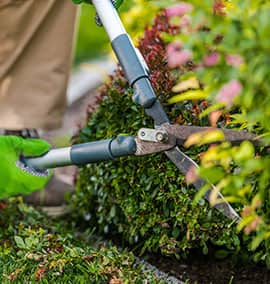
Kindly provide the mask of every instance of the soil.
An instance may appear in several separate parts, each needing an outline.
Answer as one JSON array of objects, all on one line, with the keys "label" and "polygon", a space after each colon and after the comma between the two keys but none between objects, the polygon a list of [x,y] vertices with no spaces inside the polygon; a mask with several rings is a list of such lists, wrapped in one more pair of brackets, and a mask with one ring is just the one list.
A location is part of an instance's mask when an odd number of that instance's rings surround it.
[{"label": "soil", "polygon": [[178,279],[190,284],[237,284],[266,284],[270,283],[270,272],[264,265],[255,265],[240,263],[235,264],[233,260],[230,259],[218,260],[211,256],[205,256],[194,253],[185,261],[180,261],[173,258],[164,257],[159,255],[151,255],[148,260],[153,265],[168,274],[174,276]]}]

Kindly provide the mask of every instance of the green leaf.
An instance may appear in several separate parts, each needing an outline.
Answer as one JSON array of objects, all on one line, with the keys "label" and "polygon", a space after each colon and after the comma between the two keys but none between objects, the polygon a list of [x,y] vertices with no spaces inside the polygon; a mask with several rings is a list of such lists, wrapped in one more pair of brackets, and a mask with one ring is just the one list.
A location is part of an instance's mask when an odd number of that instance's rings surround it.
[{"label": "green leaf", "polygon": [[204,110],[200,113],[199,118],[201,119],[206,116],[210,114],[211,112],[222,109],[224,108],[224,104],[222,103],[217,103],[213,105]]},{"label": "green leaf", "polygon": [[198,203],[204,196],[208,190],[209,190],[210,186],[209,184],[205,184],[196,194],[193,201],[193,206],[196,206]]},{"label": "green leaf", "polygon": [[173,230],[172,234],[174,238],[177,238],[180,234],[181,230],[177,227],[176,226]]},{"label": "green leaf", "polygon": [[262,242],[270,237],[270,233],[268,232],[263,232],[259,234],[252,240],[251,245],[251,250],[256,250],[258,247]]},{"label": "green leaf", "polygon": [[19,248],[24,249],[26,248],[24,241],[20,236],[14,236],[14,239],[16,244]]},{"label": "green leaf", "polygon": [[254,159],[254,147],[251,142],[247,141],[245,141],[241,143],[241,144],[236,150],[234,154],[234,159],[235,157],[236,162],[240,162],[252,159],[253,157]]},{"label": "green leaf", "polygon": [[218,259],[225,259],[229,254],[230,256],[230,251],[226,250],[221,250],[223,249],[216,251],[215,253],[215,257]]},{"label": "green leaf", "polygon": [[203,249],[202,251],[204,255],[207,255],[208,253],[208,248],[206,244],[204,244]]},{"label": "green leaf", "polygon": [[208,168],[202,167],[199,169],[199,173],[203,178],[207,178],[207,179],[210,183],[214,184],[221,181],[221,180],[225,175],[225,170],[224,172],[223,168],[218,167]]}]

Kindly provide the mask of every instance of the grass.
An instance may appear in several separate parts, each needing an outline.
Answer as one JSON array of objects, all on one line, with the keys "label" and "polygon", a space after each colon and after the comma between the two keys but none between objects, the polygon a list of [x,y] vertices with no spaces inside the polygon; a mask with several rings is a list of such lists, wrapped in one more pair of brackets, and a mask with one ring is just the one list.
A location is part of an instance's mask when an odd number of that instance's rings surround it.
[{"label": "grass", "polygon": [[[0,204],[0,283],[83,283],[108,283],[112,284],[123,283],[165,283],[155,278],[150,272],[143,272],[143,267],[137,263],[133,254],[126,252],[119,252],[116,247],[91,245],[79,234],[74,232],[69,226],[70,220],[49,220],[47,216],[26,205],[19,199],[13,198]],[[85,232],[86,237],[90,232]]]}]

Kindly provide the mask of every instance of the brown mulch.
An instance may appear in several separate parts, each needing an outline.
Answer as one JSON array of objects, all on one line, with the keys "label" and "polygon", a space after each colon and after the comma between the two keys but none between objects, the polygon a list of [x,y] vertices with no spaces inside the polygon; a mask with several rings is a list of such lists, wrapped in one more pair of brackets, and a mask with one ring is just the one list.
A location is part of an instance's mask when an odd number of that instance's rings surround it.
[{"label": "brown mulch", "polygon": [[151,255],[148,261],[166,273],[172,275],[188,284],[235,284],[270,284],[270,271],[265,266],[257,264],[248,264],[240,261],[236,262],[230,258],[221,260],[216,259],[210,255],[206,256],[193,253],[184,261],[180,261],[173,258],[164,257],[159,255]]}]

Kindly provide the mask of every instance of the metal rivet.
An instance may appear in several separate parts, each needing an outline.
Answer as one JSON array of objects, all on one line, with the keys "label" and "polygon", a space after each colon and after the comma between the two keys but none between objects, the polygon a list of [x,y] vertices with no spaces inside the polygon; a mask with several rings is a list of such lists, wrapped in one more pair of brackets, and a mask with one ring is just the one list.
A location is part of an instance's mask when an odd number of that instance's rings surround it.
[{"label": "metal rivet", "polygon": [[157,132],[156,136],[156,140],[159,142],[162,142],[168,140],[168,136],[164,133],[160,132]]}]

